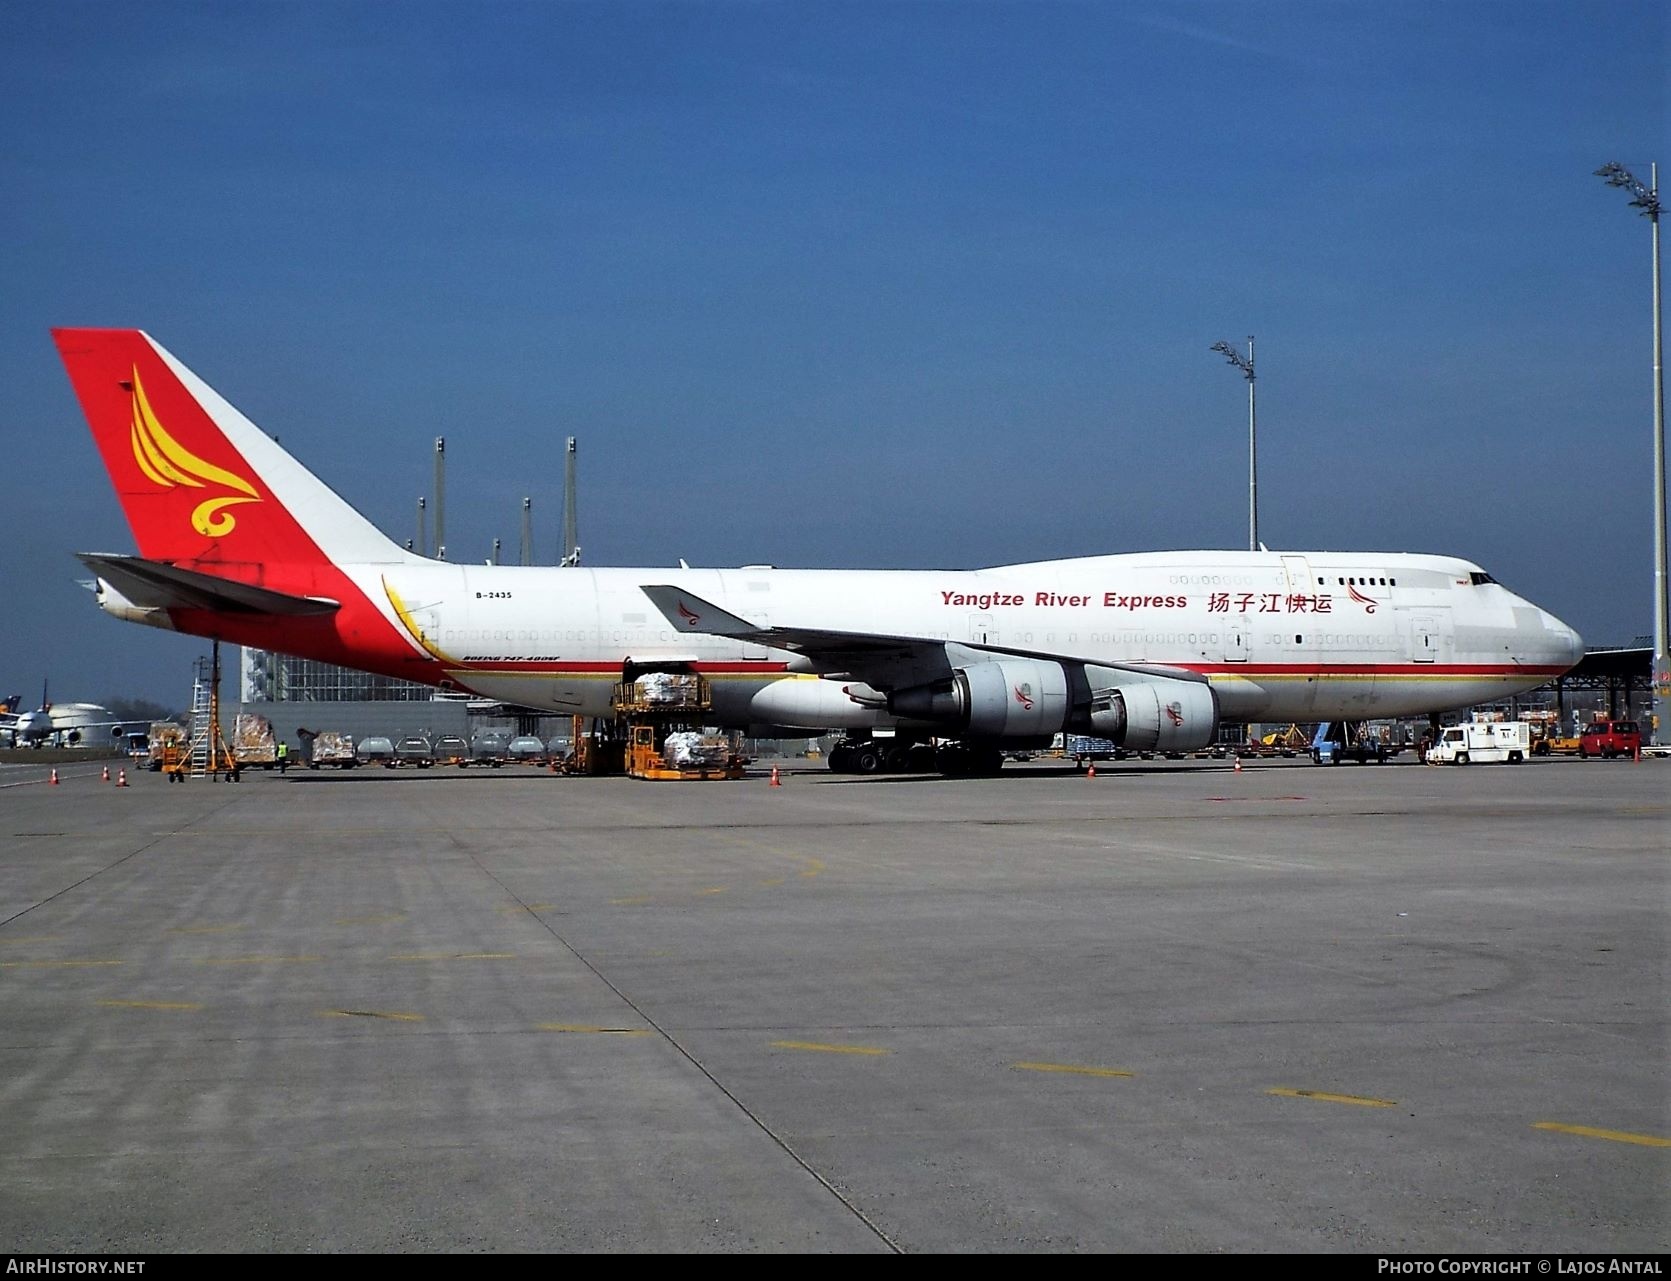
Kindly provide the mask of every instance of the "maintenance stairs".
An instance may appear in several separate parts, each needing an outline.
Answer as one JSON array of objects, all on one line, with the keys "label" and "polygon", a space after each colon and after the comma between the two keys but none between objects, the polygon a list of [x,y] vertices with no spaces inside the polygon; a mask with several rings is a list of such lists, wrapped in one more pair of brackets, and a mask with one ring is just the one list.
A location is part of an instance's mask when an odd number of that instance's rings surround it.
[{"label": "maintenance stairs", "polygon": [[201,656],[194,664],[194,678],[189,727],[189,746],[186,772],[193,777],[206,777],[210,772],[214,733],[214,717],[217,710],[211,659]]}]

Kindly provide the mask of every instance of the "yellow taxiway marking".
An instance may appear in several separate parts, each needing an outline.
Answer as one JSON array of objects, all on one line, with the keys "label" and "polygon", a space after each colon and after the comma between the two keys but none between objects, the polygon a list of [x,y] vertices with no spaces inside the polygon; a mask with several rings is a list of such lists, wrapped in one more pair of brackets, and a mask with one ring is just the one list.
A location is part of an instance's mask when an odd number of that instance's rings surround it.
[{"label": "yellow taxiway marking", "polygon": [[126,963],[118,959],[102,959],[100,960],[36,960],[0,962],[0,969],[19,968],[77,968],[118,966]]},{"label": "yellow taxiway marking", "polygon": [[1273,1096],[1308,1099],[1367,1107],[1386,1108],[1398,1106],[1396,1101],[1307,1090],[1277,1087],[1268,1089],[1266,1093]]},{"label": "yellow taxiway marking", "polygon": [[241,924],[228,924],[226,925],[183,927],[171,928],[164,932],[171,934],[190,935],[206,935],[228,933],[246,928]]},{"label": "yellow taxiway marking", "polygon": [[644,1029],[551,1023],[537,1024],[537,1030],[545,1032],[588,1034],[606,1034],[630,1037],[643,1037],[651,1035],[650,1029]]},{"label": "yellow taxiway marking", "polygon": [[175,1002],[136,1000],[121,1000],[111,999],[97,1001],[98,1005],[103,1007],[168,1011],[195,1011],[204,1008],[200,1002]]},{"label": "yellow taxiway marking", "polygon": [[321,1011],[321,1017],[354,1018],[366,1018],[405,1022],[424,1022],[427,1017],[419,1013],[396,1011],[342,1010]]},{"label": "yellow taxiway marking", "polygon": [[1137,1075],[1131,1071],[1100,1067],[1034,1062],[1018,1062],[1010,1065],[1013,1070],[1017,1070],[1111,1078],[1129,1078]]},{"label": "yellow taxiway marking", "polygon": [[1652,1147],[1671,1147],[1671,1138],[1551,1122],[1537,1122],[1532,1128],[1612,1141]]},{"label": "yellow taxiway marking", "polygon": [[404,913],[382,913],[362,916],[341,918],[335,920],[331,923],[338,926],[359,926],[395,923],[406,919]]},{"label": "yellow taxiway marking", "polygon": [[619,898],[608,900],[613,905],[640,905],[647,904],[653,901],[653,897],[649,895],[640,895],[631,897]]},{"label": "yellow taxiway marking", "polygon": [[[814,878],[827,869],[827,865],[820,859],[789,850],[777,844],[738,833],[733,833],[731,839],[738,845],[752,848],[773,858],[800,865],[799,877]],[[781,879],[771,883],[781,883]]]},{"label": "yellow taxiway marking", "polygon": [[758,882],[763,887],[776,887],[784,884],[786,878],[780,877],[775,877]]},{"label": "yellow taxiway marking", "polygon": [[868,1056],[882,1056],[892,1053],[888,1049],[879,1047],[842,1045],[783,1040],[771,1042],[773,1048],[801,1051]]},{"label": "yellow taxiway marking", "polygon": [[727,892],[726,887],[709,887],[698,891],[698,895],[707,896],[722,894]]},{"label": "yellow taxiway marking", "polygon": [[434,953],[393,955],[389,959],[393,961],[421,961],[467,959],[511,959],[517,954],[505,952],[480,952],[478,953]]},{"label": "yellow taxiway marking", "polygon": [[238,957],[198,958],[195,964],[258,964],[281,963],[309,963],[322,961],[324,957],[317,955],[295,956],[265,955],[251,955]]}]

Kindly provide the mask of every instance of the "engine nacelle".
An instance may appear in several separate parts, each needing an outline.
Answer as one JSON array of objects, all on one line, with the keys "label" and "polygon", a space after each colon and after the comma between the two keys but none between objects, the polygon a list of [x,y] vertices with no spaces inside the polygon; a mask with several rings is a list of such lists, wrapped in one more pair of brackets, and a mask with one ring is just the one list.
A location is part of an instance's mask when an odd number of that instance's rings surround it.
[{"label": "engine nacelle", "polygon": [[976,739],[1034,738],[1053,735],[1066,725],[1069,707],[1067,675],[1060,664],[1022,659],[1006,659],[955,670],[951,679],[894,692],[889,698],[888,707],[894,715],[914,720],[938,722]]},{"label": "engine nacelle", "polygon": [[1093,732],[1131,750],[1169,752],[1193,751],[1211,744],[1219,721],[1216,695],[1208,684],[1161,678],[1094,690],[1087,718]]}]

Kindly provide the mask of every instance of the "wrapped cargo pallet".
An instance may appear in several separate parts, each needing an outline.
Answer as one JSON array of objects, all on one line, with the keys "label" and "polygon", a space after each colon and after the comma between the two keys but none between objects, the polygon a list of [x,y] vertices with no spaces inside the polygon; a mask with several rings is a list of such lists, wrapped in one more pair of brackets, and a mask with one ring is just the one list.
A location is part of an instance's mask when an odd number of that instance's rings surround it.
[{"label": "wrapped cargo pallet", "polygon": [[313,744],[311,765],[315,768],[329,765],[341,768],[353,768],[356,759],[354,741],[350,736],[334,731],[323,731],[318,734]]},{"label": "wrapped cargo pallet", "polygon": [[235,719],[233,738],[231,746],[234,760],[241,767],[257,765],[271,767],[278,760],[275,740],[271,724],[267,718],[253,713],[239,713]]},{"label": "wrapped cargo pallet", "polygon": [[668,735],[663,744],[662,757],[670,767],[684,769],[719,768],[726,764],[728,753],[728,744],[722,739],[709,738],[698,732],[676,732]]},{"label": "wrapped cargo pallet", "polygon": [[699,678],[693,674],[651,672],[640,676],[635,683],[640,701],[647,705],[670,706],[694,705],[699,699]]}]

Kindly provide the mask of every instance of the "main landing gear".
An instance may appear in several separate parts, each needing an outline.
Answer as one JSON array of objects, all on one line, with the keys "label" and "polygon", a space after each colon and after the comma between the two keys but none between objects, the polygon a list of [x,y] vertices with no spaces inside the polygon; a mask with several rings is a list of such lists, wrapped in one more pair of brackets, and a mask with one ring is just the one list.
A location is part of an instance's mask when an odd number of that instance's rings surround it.
[{"label": "main landing gear", "polygon": [[1004,759],[1002,751],[994,745],[951,741],[939,744],[895,737],[887,739],[847,738],[834,747],[829,754],[829,767],[833,772],[865,775],[879,773],[939,773],[949,776],[991,776],[1000,773]]}]

